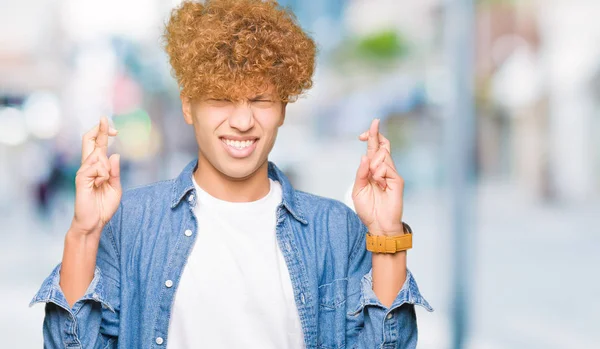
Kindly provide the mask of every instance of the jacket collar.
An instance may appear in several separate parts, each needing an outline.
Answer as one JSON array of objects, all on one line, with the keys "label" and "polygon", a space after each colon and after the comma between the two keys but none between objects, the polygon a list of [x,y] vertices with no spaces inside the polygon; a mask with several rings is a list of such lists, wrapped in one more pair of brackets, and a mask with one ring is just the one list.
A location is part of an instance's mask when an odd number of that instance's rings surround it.
[{"label": "jacket collar", "polygon": [[[272,162],[268,162],[268,176],[273,180],[279,182],[282,188],[282,201],[283,205],[291,214],[295,219],[304,224],[308,224],[305,218],[295,190],[283,172]],[[171,208],[175,208],[187,194],[187,193],[195,188],[192,181],[192,173],[196,170],[198,159],[196,158],[190,162],[173,182],[171,200]]]}]

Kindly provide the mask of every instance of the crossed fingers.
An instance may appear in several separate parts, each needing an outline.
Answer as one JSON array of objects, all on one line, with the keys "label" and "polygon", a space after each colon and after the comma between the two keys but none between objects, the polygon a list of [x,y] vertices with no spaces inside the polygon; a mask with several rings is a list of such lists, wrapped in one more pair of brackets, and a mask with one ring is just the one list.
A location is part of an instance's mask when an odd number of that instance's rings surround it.
[{"label": "crossed fingers", "polygon": [[92,153],[97,150],[96,155],[104,155],[106,158],[108,145],[108,136],[117,136],[117,131],[108,125],[108,120],[106,117],[102,117],[98,125],[95,126],[84,134],[82,141],[82,165]]},{"label": "crossed fingers", "polygon": [[376,118],[371,124],[370,128],[359,136],[360,141],[367,141],[367,156],[369,159],[369,169],[373,175],[383,162],[392,169],[395,170],[395,165],[391,156],[391,146],[389,140],[379,132],[379,126],[380,120]]}]

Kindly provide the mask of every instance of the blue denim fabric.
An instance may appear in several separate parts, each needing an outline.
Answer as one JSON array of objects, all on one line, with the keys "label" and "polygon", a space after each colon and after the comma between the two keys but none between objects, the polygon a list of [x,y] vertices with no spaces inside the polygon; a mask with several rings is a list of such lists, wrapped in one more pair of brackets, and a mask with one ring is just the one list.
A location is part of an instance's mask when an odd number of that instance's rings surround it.
[{"label": "blue denim fabric", "polygon": [[[104,228],[100,242],[94,278],[84,296],[70,308],[59,286],[60,263],[45,281],[31,303],[46,302],[43,330],[45,348],[157,348],[165,348],[169,340],[168,327],[175,292],[196,236],[197,223],[191,207],[197,202],[191,177],[197,163],[197,159],[188,164],[177,178],[126,190],[116,213]],[[277,239],[289,270],[304,337],[306,348],[416,348],[417,327],[414,304],[433,310],[421,295],[412,274],[408,271],[406,281],[390,308],[383,306],[372,290],[371,253],[365,247],[366,228],[353,211],[341,202],[294,190],[285,176],[274,164],[269,163],[269,177],[281,183],[283,198],[277,213]],[[173,282],[172,288],[165,285],[167,279]]]}]

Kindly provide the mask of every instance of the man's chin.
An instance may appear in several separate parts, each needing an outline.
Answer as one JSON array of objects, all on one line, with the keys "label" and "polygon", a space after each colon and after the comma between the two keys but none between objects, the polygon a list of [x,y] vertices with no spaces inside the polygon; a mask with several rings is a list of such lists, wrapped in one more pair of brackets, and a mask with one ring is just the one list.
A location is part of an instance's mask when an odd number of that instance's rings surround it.
[{"label": "man's chin", "polygon": [[248,159],[237,159],[232,161],[227,161],[226,163],[222,163],[221,170],[220,172],[227,177],[233,180],[241,181],[252,177],[259,170],[261,166],[255,161],[247,161]]}]

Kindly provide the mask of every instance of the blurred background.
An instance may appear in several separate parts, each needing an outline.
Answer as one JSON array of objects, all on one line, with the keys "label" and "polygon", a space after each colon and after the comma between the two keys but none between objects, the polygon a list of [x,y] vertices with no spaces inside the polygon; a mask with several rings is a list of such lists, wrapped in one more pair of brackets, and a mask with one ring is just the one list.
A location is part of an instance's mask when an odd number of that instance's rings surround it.
[{"label": "blurred background", "polygon": [[[383,133],[391,140],[393,157],[406,182],[404,218],[415,230],[415,247],[409,254],[409,266],[435,313],[418,309],[419,348],[600,348],[600,231],[596,214],[600,213],[600,4],[598,0],[481,0],[477,1],[407,0],[280,0],[294,10],[303,27],[317,40],[320,50],[314,87],[306,96],[288,107],[287,119],[270,158],[286,171],[297,188],[350,203],[348,195],[360,157],[367,147],[356,139],[374,118],[381,118]],[[120,132],[108,151],[120,153],[125,188],[176,176],[198,152],[192,129],[183,122],[176,85],[161,47],[161,30],[177,0],[2,0],[0,11],[0,303],[0,336],[6,348],[41,348],[43,305],[26,306],[62,254],[63,238],[73,214],[74,178],[80,162],[81,135],[106,114]]]}]

